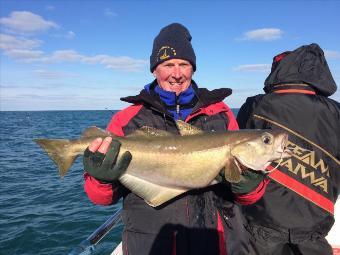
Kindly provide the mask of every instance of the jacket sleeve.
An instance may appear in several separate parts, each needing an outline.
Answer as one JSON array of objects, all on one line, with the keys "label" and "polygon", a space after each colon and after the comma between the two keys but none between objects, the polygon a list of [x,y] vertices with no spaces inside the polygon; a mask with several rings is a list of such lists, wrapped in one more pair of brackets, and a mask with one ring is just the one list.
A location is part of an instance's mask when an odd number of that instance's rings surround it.
[{"label": "jacket sleeve", "polygon": [[121,195],[120,189],[119,188],[119,184],[111,184],[103,183],[99,181],[85,172],[84,175],[84,179],[85,181],[84,186],[84,190],[86,193],[88,197],[94,204],[101,205],[110,205],[116,203],[120,199]]},{"label": "jacket sleeve", "polygon": [[227,114],[229,122],[228,125],[227,130],[239,130],[239,127],[235,117],[232,111],[230,110],[226,112],[228,113]]},{"label": "jacket sleeve", "polygon": [[243,205],[249,205],[255,203],[260,199],[261,199],[265,192],[267,184],[268,184],[270,180],[266,178],[260,182],[260,184],[254,190],[246,194],[235,194],[235,201]]},{"label": "jacket sleeve", "polygon": [[[84,175],[84,190],[89,198],[94,204],[101,205],[110,205],[116,203],[120,199],[119,184],[103,183],[91,176],[85,172]],[[119,124],[119,115],[118,113],[113,116],[106,130],[119,136],[122,136],[123,134],[122,130]]]},{"label": "jacket sleeve", "polygon": [[[125,190],[119,182],[114,184],[110,183],[103,183],[94,178],[86,173],[84,173],[84,190],[89,198],[94,204],[103,205],[110,205],[116,203],[124,194],[123,190]],[[124,136],[123,127],[128,124],[132,117],[140,110],[141,106],[137,105],[137,106],[133,105],[115,114],[111,120],[107,127],[107,131],[111,132],[117,136]]]}]

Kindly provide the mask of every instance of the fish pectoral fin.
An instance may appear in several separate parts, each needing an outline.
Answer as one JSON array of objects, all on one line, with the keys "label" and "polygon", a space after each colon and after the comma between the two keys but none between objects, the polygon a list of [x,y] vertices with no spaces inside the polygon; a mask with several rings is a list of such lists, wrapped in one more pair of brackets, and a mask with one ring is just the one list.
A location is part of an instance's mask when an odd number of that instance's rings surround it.
[{"label": "fish pectoral fin", "polygon": [[104,135],[110,136],[110,133],[104,130],[94,126],[90,127],[83,131],[82,136],[83,137],[101,137],[106,136]]},{"label": "fish pectoral fin", "polygon": [[146,203],[153,207],[157,207],[183,193],[188,190],[182,189],[178,189],[166,187],[161,186],[132,175],[128,174],[124,174],[120,177],[119,181],[132,192],[145,200]]},{"label": "fish pectoral fin", "polygon": [[135,131],[131,134],[126,137],[151,137],[163,137],[172,136],[174,135],[166,131],[157,129],[152,127],[146,126],[142,126],[141,128]]},{"label": "fish pectoral fin", "polygon": [[155,207],[159,206],[180,195],[187,191],[188,190],[175,189],[169,188],[165,188],[163,187],[161,191],[158,191],[156,195],[150,199],[144,199],[146,203],[148,203],[150,206]]},{"label": "fish pectoral fin", "polygon": [[176,123],[177,127],[179,130],[181,136],[185,136],[192,135],[200,134],[204,133],[203,130],[200,129],[183,121],[179,120],[177,120]]},{"label": "fish pectoral fin", "polygon": [[232,158],[227,161],[224,171],[225,177],[225,179],[228,181],[232,183],[237,183],[241,181],[241,171],[240,166],[239,166],[237,161],[233,158]]}]

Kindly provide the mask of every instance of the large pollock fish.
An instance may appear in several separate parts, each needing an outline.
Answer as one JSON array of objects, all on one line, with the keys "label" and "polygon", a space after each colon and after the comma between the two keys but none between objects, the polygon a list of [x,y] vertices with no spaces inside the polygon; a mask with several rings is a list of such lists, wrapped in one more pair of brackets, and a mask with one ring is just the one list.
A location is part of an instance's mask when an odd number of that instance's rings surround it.
[{"label": "large pollock fish", "polygon": [[141,197],[151,206],[158,206],[191,189],[205,187],[216,182],[215,179],[220,172],[224,171],[225,179],[231,182],[239,182],[241,178],[241,173],[244,168],[248,168],[256,170],[264,170],[272,161],[282,158],[290,157],[291,153],[287,150],[286,145],[288,135],[282,131],[264,130],[246,130],[222,132],[204,133],[196,128],[182,121],[176,122],[182,136],[170,134],[164,131],[146,127],[141,128],[131,135],[124,137],[118,137],[96,127],[87,128],[79,140],[55,139],[34,139],[43,148],[58,167],[61,176],[65,175],[78,155],[82,155],[85,150],[95,138],[111,136],[121,142],[121,146],[118,158],[126,151],[131,151],[132,159],[127,169],[118,179],[121,183],[137,195]]}]

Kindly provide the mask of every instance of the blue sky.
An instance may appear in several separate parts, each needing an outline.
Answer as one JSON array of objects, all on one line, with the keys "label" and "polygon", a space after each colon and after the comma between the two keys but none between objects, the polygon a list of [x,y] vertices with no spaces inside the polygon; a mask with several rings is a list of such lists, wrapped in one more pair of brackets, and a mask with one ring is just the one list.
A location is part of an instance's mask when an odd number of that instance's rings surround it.
[{"label": "blue sky", "polygon": [[[153,40],[161,28],[173,22],[180,22],[190,30],[197,59],[197,70],[193,77],[199,86],[211,89],[223,87],[233,88],[233,94],[224,101],[231,107],[237,108],[251,95],[262,93],[263,83],[269,73],[272,57],[281,52],[294,49],[305,44],[318,43],[325,52],[326,58],[336,83],[340,85],[340,35],[339,31],[340,17],[340,1],[182,1],[100,1],[88,0],[30,1],[0,0],[0,110],[56,110],[119,109],[127,105],[119,101],[120,97],[136,94],[146,84],[152,81],[153,77],[149,70],[149,60]],[[332,98],[340,102],[340,94],[338,90]]]}]

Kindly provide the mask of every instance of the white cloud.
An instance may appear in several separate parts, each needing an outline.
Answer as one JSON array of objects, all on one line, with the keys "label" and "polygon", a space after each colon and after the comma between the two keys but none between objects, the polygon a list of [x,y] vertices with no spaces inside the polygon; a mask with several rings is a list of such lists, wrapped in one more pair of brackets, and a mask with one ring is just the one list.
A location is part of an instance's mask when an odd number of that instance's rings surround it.
[{"label": "white cloud", "polygon": [[32,34],[45,31],[51,28],[58,28],[59,26],[55,23],[51,21],[46,20],[40,16],[30,12],[26,11],[15,11],[11,13],[9,17],[1,18],[0,20],[0,24],[6,28],[9,31],[13,33],[25,33]]},{"label": "white cloud", "polygon": [[326,58],[333,59],[340,59],[340,52],[338,51],[334,51],[326,50],[324,51]]},{"label": "white cloud", "polygon": [[39,47],[42,43],[42,41],[35,39],[28,39],[17,37],[15,37],[11,35],[4,34],[0,34],[0,49],[4,50],[21,49],[31,49]]},{"label": "white cloud", "polygon": [[241,65],[233,69],[234,71],[249,72],[269,72],[271,69],[271,65],[269,64],[250,64],[248,65]]},{"label": "white cloud", "polygon": [[[48,81],[43,80],[41,83],[27,86],[27,84],[21,84],[2,87],[2,92],[0,95],[0,108],[3,110],[51,110],[55,109],[66,110],[98,109],[102,110],[107,109],[119,109],[123,106],[119,99],[119,98],[127,94],[123,89],[116,90],[118,89],[114,87],[107,88],[103,87],[98,91],[98,84],[95,86],[89,84],[88,88],[69,83],[67,84],[61,81],[53,85]],[[108,116],[112,115],[108,110]],[[92,102],[90,106],[88,103]]]},{"label": "white cloud", "polygon": [[110,56],[104,55],[96,55],[98,56],[90,57],[85,57],[81,60],[85,63],[90,63],[94,64],[99,63],[105,65],[107,68],[116,70],[133,71],[137,71],[144,67],[146,65],[147,65],[148,61],[144,60],[133,59],[133,58],[125,56],[117,57]]},{"label": "white cloud", "polygon": [[110,10],[112,9],[107,8],[105,9],[104,10],[104,15],[108,17],[114,17],[118,16],[117,13],[116,13],[112,11]]},{"label": "white cloud", "polygon": [[43,69],[36,69],[38,70],[34,70],[34,74],[38,76],[39,78],[43,79],[52,80],[59,79],[67,77],[74,77],[77,75],[70,73],[54,71],[51,71]]},{"label": "white cloud", "polygon": [[265,41],[269,41],[276,40],[281,38],[283,34],[283,31],[277,28],[261,28],[263,29],[258,29],[245,32],[241,40],[246,40]]},{"label": "white cloud", "polygon": [[71,50],[69,51],[58,52],[58,54],[53,54],[53,58],[54,60],[58,59],[59,61],[63,59],[69,61],[73,60],[88,64],[102,64],[107,68],[115,70],[130,71],[136,71],[140,70],[145,67],[148,63],[148,61],[139,59],[134,59],[130,57],[126,56],[115,57],[113,56],[103,55],[87,56],[81,55],[74,51]]},{"label": "white cloud", "polygon": [[9,50],[6,50],[5,53],[8,56],[14,59],[16,59],[25,62],[29,62],[38,61],[43,57],[44,53],[41,51],[35,50],[17,49],[13,49]]},{"label": "white cloud", "polygon": [[50,35],[52,36],[50,37],[59,38],[74,39],[76,36],[76,34],[72,31],[67,31],[66,33],[64,32]]},{"label": "white cloud", "polygon": [[49,62],[69,62],[82,61],[83,57],[84,56],[80,54],[73,50],[57,50],[59,51],[55,51],[51,56],[47,56],[44,60],[44,61]]},{"label": "white cloud", "polygon": [[55,7],[51,5],[47,5],[45,8],[46,10],[51,11],[55,10]]},{"label": "white cloud", "polygon": [[24,62],[33,62],[54,63],[71,62],[75,62],[87,64],[99,64],[103,65],[107,68],[115,70],[126,71],[138,71],[143,69],[148,63],[148,61],[140,59],[135,59],[127,56],[123,56],[117,57],[106,55],[101,55],[89,56],[83,55],[74,50],[61,50],[55,51],[49,55],[45,54],[43,51],[26,49],[10,49],[3,51],[6,55],[14,59]]},{"label": "white cloud", "polygon": [[69,39],[73,39],[75,37],[75,33],[72,31],[68,31],[65,37]]},{"label": "white cloud", "polygon": [[[138,71],[143,69],[148,63],[148,61],[140,59],[136,59],[126,56],[117,56],[101,55],[89,56],[83,55],[74,50],[58,50],[49,54],[37,49],[41,46],[43,42],[37,39],[29,39],[22,37],[25,35],[30,35],[53,28],[58,28],[58,25],[53,22],[45,20],[40,16],[27,11],[13,11],[8,18],[0,18],[0,24],[4,26],[7,30],[7,32],[16,33],[24,33],[16,36],[8,34],[0,34],[0,47],[5,55],[19,61],[29,63],[35,62],[48,63],[75,62],[87,64],[99,64],[103,65],[107,68],[115,70],[128,71]],[[54,35],[57,37],[62,37],[70,39],[75,38],[75,34],[73,31],[69,31],[63,35]],[[117,15],[109,9],[106,9],[106,14],[113,16]],[[52,76],[56,74],[40,73],[39,75]]]}]

